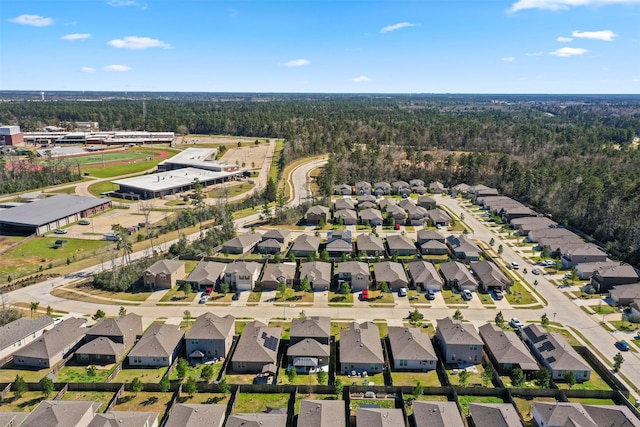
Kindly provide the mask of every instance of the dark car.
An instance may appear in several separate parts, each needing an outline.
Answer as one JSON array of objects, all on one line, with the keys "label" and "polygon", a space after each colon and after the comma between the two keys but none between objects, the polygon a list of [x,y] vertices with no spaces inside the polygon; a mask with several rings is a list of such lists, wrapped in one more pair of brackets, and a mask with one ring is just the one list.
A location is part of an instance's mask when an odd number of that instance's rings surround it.
[{"label": "dark car", "polygon": [[237,300],[238,300],[240,295],[238,294],[240,293],[236,293],[232,296],[232,300],[236,301]]},{"label": "dark car", "polygon": [[628,351],[630,350],[629,345],[625,342],[621,341],[617,341],[615,344],[616,348],[620,350],[621,351]]},{"label": "dark car", "polygon": [[435,292],[432,290],[428,290],[426,294],[426,299],[429,300],[435,300]]},{"label": "dark car", "polygon": [[498,300],[502,300],[503,298],[503,294],[502,290],[498,289],[495,289],[494,291],[495,299]]}]

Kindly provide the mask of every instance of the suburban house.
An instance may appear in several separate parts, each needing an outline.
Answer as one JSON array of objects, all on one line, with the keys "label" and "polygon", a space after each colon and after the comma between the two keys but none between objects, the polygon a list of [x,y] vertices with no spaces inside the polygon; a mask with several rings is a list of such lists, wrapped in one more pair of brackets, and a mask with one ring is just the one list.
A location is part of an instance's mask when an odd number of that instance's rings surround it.
[{"label": "suburban house", "polygon": [[378,205],[380,209],[384,211],[388,209],[391,206],[397,206],[394,199],[390,198],[382,198],[378,201]]},{"label": "suburban house", "polygon": [[482,184],[469,187],[468,192],[472,197],[476,198],[490,196],[496,196],[499,194],[498,190],[494,188],[488,187]]},{"label": "suburban house", "polygon": [[142,337],[128,354],[129,366],[151,366],[155,367],[164,366],[170,366],[182,347],[184,333],[177,325],[161,324],[152,324]]},{"label": "suburban house", "polygon": [[416,194],[420,195],[424,195],[428,191],[426,187],[423,185],[417,185],[419,186],[411,187],[411,191]]},{"label": "suburban house", "polygon": [[369,209],[364,209],[359,212],[359,219],[362,224],[368,224],[372,226],[377,226],[382,224],[383,220],[382,213],[378,209],[368,208]]},{"label": "suburban house", "polygon": [[176,403],[172,408],[164,427],[223,427],[226,414],[227,405],[221,404],[192,404]]},{"label": "suburban house", "polygon": [[440,182],[438,181],[434,181],[436,182],[431,182],[429,185],[429,191],[434,194],[440,194],[445,191],[446,187]]},{"label": "suburban house", "polygon": [[638,274],[633,266],[626,264],[614,264],[604,266],[596,270],[591,278],[591,285],[600,293],[607,292],[615,286],[631,284],[636,283],[640,280]]},{"label": "suburban house", "polygon": [[23,422],[30,414],[30,412],[11,412],[6,411],[0,412],[0,427],[16,427],[21,426]]},{"label": "suburban house", "polygon": [[481,261],[477,262],[471,263],[471,269],[478,279],[479,286],[486,292],[498,289],[505,291],[512,285],[512,281],[507,277],[497,265],[489,261]]},{"label": "suburban house", "polygon": [[407,220],[408,224],[413,225],[423,225],[427,221],[428,217],[428,213],[426,209],[422,207],[418,206],[408,206],[406,210],[408,218]]},{"label": "suburban house", "polygon": [[375,182],[373,186],[373,191],[376,196],[390,195],[391,191],[391,186],[389,183],[385,182]]},{"label": "suburban house", "polygon": [[270,327],[261,322],[256,320],[246,325],[242,334],[239,339],[231,360],[232,364],[232,370],[235,372],[250,373],[261,373],[264,367],[268,365],[275,367],[277,363],[278,348],[282,334],[282,327]]},{"label": "suburban house", "polygon": [[388,340],[390,347],[394,370],[403,370],[424,371],[436,369],[438,359],[434,348],[428,334],[422,332],[420,328],[415,327],[411,328],[390,326],[388,329]]},{"label": "suburban house", "polygon": [[616,286],[609,290],[609,297],[614,305],[622,305],[626,306],[630,305],[636,300],[640,300],[640,286],[639,282],[634,284]]},{"label": "suburban house", "polygon": [[316,205],[311,207],[306,211],[305,215],[305,219],[307,224],[318,224],[322,222],[326,223],[329,216],[329,210],[326,206]]},{"label": "suburban house", "polygon": [[343,401],[339,400],[314,400],[302,399],[300,405],[297,427],[346,427],[345,406]]},{"label": "suburban house", "polygon": [[352,292],[356,292],[368,289],[371,282],[371,276],[368,264],[357,261],[348,261],[337,264],[336,273],[338,277],[338,282],[346,282],[350,285]]},{"label": "suburban house", "polygon": [[257,253],[270,254],[281,253],[289,246],[290,240],[290,232],[285,230],[276,229],[272,230],[269,230],[262,235],[262,240],[256,247]]},{"label": "suburban house", "polygon": [[160,414],[156,412],[128,411],[110,411],[105,413],[97,413],[88,427],[110,427],[114,426],[141,427],[158,427],[159,425]]},{"label": "suburban house", "polygon": [[340,221],[345,225],[357,225],[358,216],[357,212],[353,209],[341,209],[334,212],[334,222],[339,223]]},{"label": "suburban house", "polygon": [[420,195],[418,199],[417,205],[424,208],[428,211],[436,208],[436,200],[433,198],[429,196],[425,195]]},{"label": "suburban house", "polygon": [[446,245],[436,240],[429,240],[419,245],[420,247],[420,252],[424,255],[447,255],[448,249]]},{"label": "suburban house", "polygon": [[116,318],[105,318],[101,319],[93,326],[86,331],[85,337],[85,341],[88,342],[97,338],[102,337],[108,338],[115,343],[123,344],[126,348],[130,348],[143,333],[143,329],[142,316],[132,313]]},{"label": "suburban house", "polygon": [[350,230],[342,229],[336,229],[338,230],[329,231],[327,234],[327,240],[329,243],[339,239],[344,241],[348,243],[352,243],[352,234]]},{"label": "suburban house", "polygon": [[192,363],[199,363],[215,359],[226,358],[231,347],[235,330],[235,317],[231,315],[220,317],[212,313],[208,312],[199,316],[185,335],[186,355]]},{"label": "suburban house", "polygon": [[287,427],[287,413],[240,413],[238,414],[230,414],[224,427]]},{"label": "suburban house", "polygon": [[443,281],[441,277],[438,273],[433,264],[422,260],[416,260],[407,264],[407,266],[413,285],[418,289],[425,291],[429,290],[434,291],[441,291],[443,285]]},{"label": "suburban house", "polygon": [[382,372],[385,363],[382,346],[379,335],[379,329],[375,323],[368,321],[361,324],[352,321],[347,329],[342,329],[340,333],[339,349],[340,353],[340,371],[345,374],[349,374],[353,372],[360,373],[364,372],[377,373]]},{"label": "suburban house", "polygon": [[563,427],[567,426],[594,427],[599,427],[603,426],[612,427],[640,427],[640,422],[630,409],[623,405],[590,405],[578,403],[562,402],[535,402],[533,405],[533,419],[536,426],[545,427]]},{"label": "suburban house", "polygon": [[392,219],[396,224],[404,224],[406,220],[407,215],[406,211],[399,206],[394,204],[389,204],[386,209],[386,218],[390,224]]},{"label": "suburban house", "polygon": [[403,191],[407,191],[406,195],[410,193],[410,186],[407,182],[400,180],[392,183],[391,186],[393,190],[394,193],[400,195],[404,194]]},{"label": "suburban house", "polygon": [[424,401],[414,400],[412,404],[414,423],[415,427],[465,427],[461,415],[455,402],[448,401],[444,402],[434,401]]},{"label": "suburban house", "polygon": [[592,369],[572,347],[571,347],[563,336],[557,333],[550,333],[540,326],[536,324],[530,324],[522,329],[523,333],[523,338],[542,365],[550,370],[553,380],[563,380],[566,372],[570,371],[574,372],[577,382],[589,381]]},{"label": "suburban house", "polygon": [[402,409],[380,408],[361,407],[356,408],[356,427],[386,427],[405,426],[405,418]]},{"label": "suburban house", "polygon": [[444,244],[446,240],[444,236],[440,233],[436,231],[425,229],[420,229],[417,233],[417,241],[419,245],[421,245],[429,241],[436,241]]},{"label": "suburban house", "polygon": [[252,252],[258,243],[262,241],[262,235],[257,232],[249,231],[234,238],[222,244],[222,252],[230,254],[244,254]]},{"label": "suburban house", "polygon": [[493,324],[486,323],[479,328],[480,335],[485,344],[485,349],[487,354],[500,375],[509,375],[514,368],[518,367],[529,377],[540,369],[538,364],[525,345],[513,331],[506,331]]},{"label": "suburban house", "polygon": [[475,291],[477,288],[477,284],[468,268],[463,264],[457,261],[453,261],[440,264],[440,273],[444,280],[444,284],[446,288],[454,289],[460,291],[464,290]]},{"label": "suburban house", "polygon": [[98,365],[107,365],[116,363],[126,354],[126,349],[124,345],[120,343],[117,343],[106,337],[98,337],[84,344],[75,351],[75,359],[79,364]]},{"label": "suburban house", "polygon": [[328,262],[314,261],[310,262],[305,262],[300,264],[300,276],[299,274],[300,281],[306,277],[314,291],[327,289],[330,287],[332,280],[332,264]]},{"label": "suburban house", "polygon": [[380,287],[381,282],[386,282],[390,290],[397,290],[403,287],[407,288],[409,282],[403,265],[402,263],[389,261],[382,261],[373,264],[373,270],[377,286]]},{"label": "suburban house", "polygon": [[48,368],[54,366],[75,349],[84,337],[86,331],[85,327],[86,319],[74,318],[73,317],[63,321],[28,344],[13,352],[13,363],[18,366],[24,366],[40,368]]},{"label": "suburban house", "polygon": [[439,345],[445,358],[444,363],[480,364],[482,360],[483,342],[475,328],[472,324],[464,324],[460,321],[449,318],[446,318],[437,320],[436,338]]},{"label": "suburban house", "polygon": [[[375,201],[365,200],[361,201],[359,201],[357,209],[360,210],[368,209],[373,208],[378,208],[378,207]],[[364,198],[369,197],[370,196],[360,196]]]},{"label": "suburban house", "polygon": [[284,282],[288,286],[292,286],[296,273],[296,263],[286,262],[282,263],[269,263],[265,265],[260,283],[263,289],[277,290],[281,282]]},{"label": "suburban house", "polygon": [[407,211],[410,209],[417,207],[417,206],[412,199],[408,198],[399,201],[397,206],[398,206],[404,210]]},{"label": "suburban house", "polygon": [[501,217],[508,222],[514,219],[519,218],[528,217],[538,215],[535,211],[521,204],[516,204],[518,205],[505,206],[500,212]]},{"label": "suburban house", "polygon": [[181,280],[186,276],[185,269],[185,265],[182,261],[164,259],[156,262],[144,271],[143,275],[144,279],[144,285],[152,290],[165,289],[172,289],[176,284],[177,280]]},{"label": "suburban house", "polygon": [[368,194],[370,195],[359,195],[356,200],[357,201],[357,205],[359,210],[363,209],[363,204],[368,203],[372,204],[376,207],[376,196],[372,195]]},{"label": "suburban house", "polygon": [[412,189],[413,189],[416,187],[424,186],[425,184],[423,180],[419,179],[413,179],[409,181],[409,184]]},{"label": "suburban house", "polygon": [[482,252],[478,246],[464,235],[456,236],[452,235],[446,238],[446,243],[453,254],[455,258],[468,262],[473,261],[479,261]]},{"label": "suburban house", "polygon": [[344,255],[345,256],[350,256],[353,250],[352,242],[347,242],[342,239],[335,239],[326,244],[325,248],[331,258],[340,258]]},{"label": "suburban house", "polygon": [[620,264],[610,260],[604,262],[584,263],[577,264],[574,268],[575,268],[578,274],[578,278],[581,280],[590,280],[597,270],[608,267],[615,266]]},{"label": "suburban house", "polygon": [[465,183],[461,183],[451,188],[451,194],[452,196],[456,196],[459,194],[463,194],[463,195],[467,193],[471,187],[467,184]]},{"label": "suburban house", "polygon": [[355,183],[356,194],[361,195],[371,195],[372,193],[372,187],[370,183],[362,181]]},{"label": "suburban house", "polygon": [[313,235],[303,234],[296,239],[291,248],[291,252],[297,257],[304,257],[313,256],[317,255],[320,244],[320,238]]},{"label": "suburban house", "polygon": [[562,238],[572,242],[579,243],[583,242],[581,238],[574,233],[570,231],[565,228],[537,228],[531,230],[527,235],[527,241],[532,242],[537,242],[541,239],[550,238]]},{"label": "suburban house", "polygon": [[382,239],[377,236],[373,234],[369,233],[370,234],[359,234],[356,239],[356,248],[358,254],[363,254],[367,256],[374,257],[382,256],[386,253]]},{"label": "suburban house", "polygon": [[252,291],[258,279],[262,265],[262,264],[256,262],[236,261],[227,265],[224,276],[225,277],[224,281],[238,291]]},{"label": "suburban house", "polygon": [[558,224],[554,221],[546,217],[542,216],[527,216],[529,217],[516,218],[511,220],[510,224],[513,229],[516,230],[518,235],[527,236],[530,231],[540,229],[546,229],[550,228],[557,227]]},{"label": "suburban house", "polygon": [[452,225],[453,221],[449,214],[445,211],[437,208],[433,209],[427,210],[427,215],[435,227],[440,226],[442,227]]},{"label": "suburban house", "polygon": [[92,401],[74,401],[52,400],[43,400],[37,406],[20,425],[20,427],[64,427],[68,426],[81,427],[88,427],[100,408],[101,403]]},{"label": "suburban house", "polygon": [[334,201],[334,210],[335,212],[346,209],[350,210],[354,210],[355,209],[355,205],[353,199],[349,198],[339,198]]},{"label": "suburban house", "polygon": [[54,324],[54,320],[46,314],[35,319],[24,318],[20,318],[9,323],[4,326],[0,327],[0,361],[5,359],[18,349],[30,343],[38,338],[47,330],[52,328]]},{"label": "suburban house", "polygon": [[350,185],[346,184],[336,184],[338,185],[334,185],[334,193],[339,195],[348,196],[352,195],[352,188]]},{"label": "suburban house", "polygon": [[507,403],[469,403],[469,411],[470,425],[474,427],[494,427],[498,426],[513,427],[525,427],[514,405]]},{"label": "suburban house", "polygon": [[568,248],[570,249],[563,253],[561,258],[563,269],[570,269],[580,263],[601,262],[605,262],[608,258],[606,253],[597,246],[589,243],[585,244],[585,243]]},{"label": "suburban house", "polygon": [[228,264],[226,263],[210,261],[200,261],[193,270],[187,277],[185,281],[191,285],[193,289],[202,290],[209,288],[216,288],[224,274],[226,268]]},{"label": "suburban house", "polygon": [[319,370],[324,370],[328,372],[329,368],[330,344],[330,317],[322,317],[314,316],[302,318],[293,319],[291,323],[289,346],[287,350],[287,356],[289,365],[295,367],[298,372],[313,373]]},{"label": "suburban house", "polygon": [[387,236],[387,244],[388,250],[390,255],[407,256],[414,256],[417,251],[415,243],[408,237],[400,234],[392,234]]}]

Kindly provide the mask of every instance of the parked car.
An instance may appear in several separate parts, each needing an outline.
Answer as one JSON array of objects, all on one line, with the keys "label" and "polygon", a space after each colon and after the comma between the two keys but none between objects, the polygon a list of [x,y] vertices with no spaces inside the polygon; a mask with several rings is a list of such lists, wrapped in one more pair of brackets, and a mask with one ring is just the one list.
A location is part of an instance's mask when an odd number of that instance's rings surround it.
[{"label": "parked car", "polygon": [[407,296],[408,292],[407,288],[403,287],[401,287],[398,292],[398,294],[400,297],[404,297]]},{"label": "parked car", "polygon": [[397,222],[394,226],[394,230],[399,230],[401,229],[401,225],[398,223]]},{"label": "parked car", "polygon": [[617,341],[615,344],[616,348],[621,351],[625,351],[625,352],[630,350],[629,345],[625,342],[621,341]]},{"label": "parked car", "polygon": [[364,301],[368,301],[369,299],[369,294],[368,290],[364,290],[361,292],[360,299]]},{"label": "parked car", "polygon": [[56,229],[54,232],[54,234],[67,234],[67,230],[61,229]]},{"label": "parked car", "polygon": [[79,223],[77,224],[82,225],[90,225],[90,221],[86,219],[83,219],[77,222]]},{"label": "parked car", "polygon": [[237,300],[238,300],[240,295],[239,294],[237,291],[232,297],[232,300],[236,301]]},{"label": "parked car", "polygon": [[463,299],[467,301],[471,300],[473,296],[472,292],[468,290],[464,289],[461,294]]},{"label": "parked car", "polygon": [[426,299],[429,300],[435,300],[435,292],[432,290],[428,290],[426,294]]},{"label": "parked car", "polygon": [[494,291],[495,299],[498,300],[502,300],[504,296],[502,290],[500,289],[495,289]]},{"label": "parked car", "polygon": [[513,327],[517,329],[522,328],[524,325],[519,319],[514,317],[510,320],[509,324]]},{"label": "parked car", "polygon": [[540,275],[540,270],[538,269],[533,269],[532,272],[532,274],[536,275]]},{"label": "parked car", "polygon": [[519,264],[517,262],[513,261],[512,263],[511,261],[511,265],[514,270],[518,270],[519,268]]},{"label": "parked car", "polygon": [[200,298],[199,302],[200,304],[204,304],[209,300],[209,296],[208,295],[204,295]]}]

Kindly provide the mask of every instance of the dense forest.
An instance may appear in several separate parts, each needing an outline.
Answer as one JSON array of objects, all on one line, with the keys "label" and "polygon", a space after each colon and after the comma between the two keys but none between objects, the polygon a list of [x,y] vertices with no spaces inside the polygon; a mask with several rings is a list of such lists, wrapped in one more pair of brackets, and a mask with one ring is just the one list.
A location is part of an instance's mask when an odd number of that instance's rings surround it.
[{"label": "dense forest", "polygon": [[[320,186],[328,191],[333,183],[420,178],[426,181],[439,180],[447,185],[484,183],[553,216],[555,220],[580,229],[622,254],[623,260],[640,264],[640,224],[637,217],[640,206],[640,156],[637,149],[640,132],[640,96],[504,96],[500,95],[466,96],[287,95],[141,94],[124,99],[101,95],[93,102],[74,100],[72,94],[65,94],[64,100],[41,102],[13,100],[0,103],[0,123],[19,125],[28,132],[49,125],[64,126],[77,121],[98,121],[102,130],[149,130],[204,134],[228,134],[240,136],[285,138],[284,163],[308,154],[332,153],[330,164],[319,178]],[[142,98],[146,104],[146,117],[142,113]]]}]

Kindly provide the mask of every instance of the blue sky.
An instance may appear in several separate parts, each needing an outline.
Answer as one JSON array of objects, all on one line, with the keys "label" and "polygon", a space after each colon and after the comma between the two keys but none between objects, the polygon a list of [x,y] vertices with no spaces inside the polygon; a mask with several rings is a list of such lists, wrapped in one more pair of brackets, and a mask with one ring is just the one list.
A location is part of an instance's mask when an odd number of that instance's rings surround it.
[{"label": "blue sky", "polygon": [[0,15],[0,90],[89,90],[138,91],[408,93],[640,93],[640,0],[328,0],[226,0],[2,0]]}]

